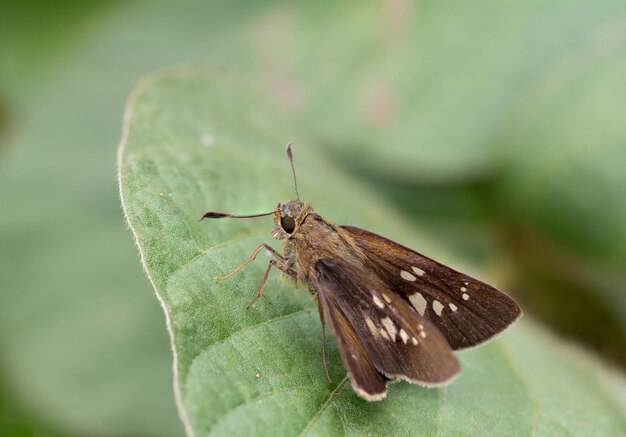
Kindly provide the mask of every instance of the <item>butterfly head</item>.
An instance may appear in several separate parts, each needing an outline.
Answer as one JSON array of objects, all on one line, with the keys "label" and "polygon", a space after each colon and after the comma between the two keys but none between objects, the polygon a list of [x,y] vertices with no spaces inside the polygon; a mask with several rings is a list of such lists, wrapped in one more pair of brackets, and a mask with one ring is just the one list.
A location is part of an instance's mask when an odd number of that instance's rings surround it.
[{"label": "butterfly head", "polygon": [[272,232],[272,236],[277,239],[291,238],[295,234],[306,217],[311,210],[310,207],[299,200],[294,200],[286,202],[279,203],[277,207],[274,219],[274,228]]},{"label": "butterfly head", "polygon": [[274,220],[275,225],[272,234],[274,238],[279,239],[291,238],[297,231],[311,209],[311,207],[300,201],[298,190],[296,174],[293,162],[293,157],[291,147],[291,142],[286,146],[286,150],[292,171],[294,182],[294,186],[297,199],[278,204]]}]

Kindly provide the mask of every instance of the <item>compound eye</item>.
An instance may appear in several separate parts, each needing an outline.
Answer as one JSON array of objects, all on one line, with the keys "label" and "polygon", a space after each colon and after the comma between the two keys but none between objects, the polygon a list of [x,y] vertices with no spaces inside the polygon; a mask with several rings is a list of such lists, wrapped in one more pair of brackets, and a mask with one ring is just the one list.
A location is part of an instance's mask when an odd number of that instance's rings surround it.
[{"label": "compound eye", "polygon": [[285,232],[289,233],[290,235],[295,229],[295,221],[292,217],[288,216],[286,216],[281,218],[281,226]]}]

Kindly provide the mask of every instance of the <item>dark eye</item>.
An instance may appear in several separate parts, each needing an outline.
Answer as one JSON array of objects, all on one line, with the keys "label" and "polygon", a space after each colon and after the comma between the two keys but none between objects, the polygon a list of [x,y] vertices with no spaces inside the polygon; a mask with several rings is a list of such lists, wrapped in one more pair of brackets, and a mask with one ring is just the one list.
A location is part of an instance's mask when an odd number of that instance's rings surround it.
[{"label": "dark eye", "polygon": [[286,216],[281,218],[281,225],[284,231],[290,234],[294,231],[295,227],[295,221],[292,217],[288,216]]}]

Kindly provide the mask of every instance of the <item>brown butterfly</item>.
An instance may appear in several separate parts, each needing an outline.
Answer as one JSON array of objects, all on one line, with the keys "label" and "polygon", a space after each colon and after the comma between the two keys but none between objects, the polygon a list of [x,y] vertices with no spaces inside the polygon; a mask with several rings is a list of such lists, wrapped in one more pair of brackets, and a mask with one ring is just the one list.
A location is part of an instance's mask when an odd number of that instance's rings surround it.
[{"label": "brown butterfly", "polygon": [[[387,382],[399,379],[429,387],[441,386],[450,383],[460,372],[460,365],[453,351],[471,348],[493,338],[521,317],[522,311],[513,299],[491,286],[439,263],[395,242],[371,232],[352,226],[339,226],[318,215],[311,206],[299,200],[291,147],[288,143],[287,152],[293,174],[297,200],[277,204],[276,210],[264,214],[242,215],[208,212],[201,218],[247,218],[274,215],[273,238],[286,240],[281,254],[265,243],[259,246],[246,261],[229,274],[218,279],[227,279],[239,271],[265,249],[273,255],[266,270],[257,295],[248,308],[261,298],[271,268],[276,267],[298,284],[305,285],[317,299],[323,334],[326,319],[336,338],[342,358],[356,393],[367,401],[381,400],[387,395]],[[324,367],[329,380],[325,351],[323,338],[322,343]]]}]

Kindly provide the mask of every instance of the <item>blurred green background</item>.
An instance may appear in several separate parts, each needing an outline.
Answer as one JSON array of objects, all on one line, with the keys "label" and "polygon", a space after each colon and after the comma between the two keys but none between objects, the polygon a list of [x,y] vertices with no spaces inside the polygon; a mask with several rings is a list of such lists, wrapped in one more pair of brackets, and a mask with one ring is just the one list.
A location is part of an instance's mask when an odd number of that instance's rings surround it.
[{"label": "blurred green background", "polygon": [[626,4],[622,1],[481,2],[444,1],[316,2],[151,1],[115,2],[0,2],[0,435],[181,435],[171,388],[171,356],[162,313],[143,274],[120,210],[115,175],[115,156],[125,100],[138,79],[153,70],[182,64],[206,68],[221,76],[241,80],[307,129],[322,153],[330,155],[350,173],[394,201],[398,210],[450,251],[486,270],[519,299],[525,311],[621,370],[626,369]]}]

